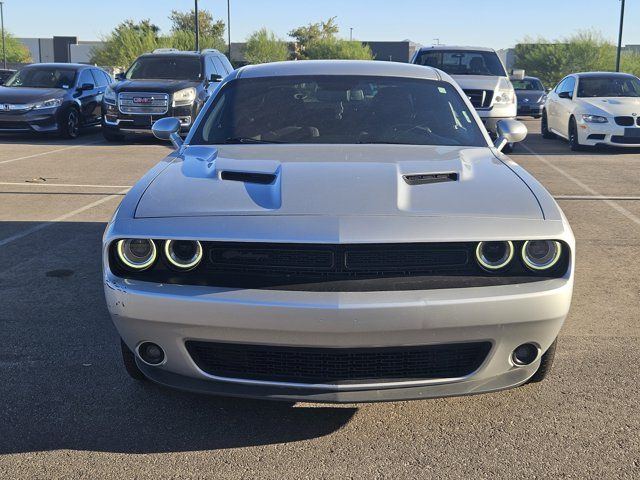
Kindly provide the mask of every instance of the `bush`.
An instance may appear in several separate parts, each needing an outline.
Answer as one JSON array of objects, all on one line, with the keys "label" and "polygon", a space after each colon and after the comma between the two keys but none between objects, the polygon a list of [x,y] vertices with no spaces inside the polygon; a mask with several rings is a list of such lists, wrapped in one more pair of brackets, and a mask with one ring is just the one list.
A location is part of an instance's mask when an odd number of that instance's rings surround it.
[{"label": "bush", "polygon": [[[23,44],[9,33],[5,31],[5,49],[7,62],[14,63],[30,63],[32,60],[29,49]],[[0,50],[0,55],[2,53]]]},{"label": "bush", "polygon": [[312,40],[305,48],[305,57],[309,59],[341,59],[364,60],[369,60],[373,59],[373,55],[369,46],[363,44],[358,41],[351,41],[332,38]]},{"label": "bush", "polygon": [[244,56],[247,62],[254,64],[288,60],[289,52],[286,42],[278,39],[274,33],[269,31],[264,27],[249,36],[245,47]]}]

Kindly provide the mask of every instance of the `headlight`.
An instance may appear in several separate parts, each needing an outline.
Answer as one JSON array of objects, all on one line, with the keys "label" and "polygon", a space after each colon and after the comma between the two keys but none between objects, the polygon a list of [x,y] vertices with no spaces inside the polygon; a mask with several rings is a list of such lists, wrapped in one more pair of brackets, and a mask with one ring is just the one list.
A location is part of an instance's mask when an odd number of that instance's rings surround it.
[{"label": "headlight", "polygon": [[173,240],[167,240],[164,245],[165,256],[172,266],[182,270],[189,270],[195,268],[200,262],[203,256],[203,252],[202,247],[199,241]]},{"label": "headlight", "polygon": [[486,242],[479,242],[476,249],[476,259],[479,265],[483,268],[492,271],[506,267],[510,262],[514,255],[514,247],[512,241],[490,241]]},{"label": "headlight", "polygon": [[149,268],[154,262],[156,258],[156,246],[152,239],[123,239],[118,241],[117,246],[117,253],[120,261],[130,269],[140,271]]},{"label": "headlight", "polygon": [[108,103],[115,104],[116,104],[116,94],[112,87],[111,86],[107,86],[103,95],[103,100]]},{"label": "headlight", "polygon": [[59,107],[62,103],[62,99],[60,98],[54,98],[56,99],[51,99],[36,103],[30,104],[30,108],[34,110],[42,109]]},{"label": "headlight", "polygon": [[173,94],[173,106],[179,106],[190,105],[195,101],[196,97],[196,92],[195,88],[187,88],[178,91]]},{"label": "headlight", "polygon": [[545,270],[551,268],[557,263],[561,256],[562,250],[561,244],[557,241],[541,240],[535,240],[533,241],[527,241],[523,244],[522,251],[522,258],[528,268],[535,270]]},{"label": "headlight", "polygon": [[546,94],[544,94],[538,99],[537,103],[545,103],[547,98]]},{"label": "headlight", "polygon": [[582,117],[583,121],[587,123],[608,123],[608,119],[607,118],[603,116],[595,115],[583,114]]},{"label": "headlight", "polygon": [[511,83],[507,80],[503,78],[500,81],[494,97],[494,104],[506,105],[516,103],[516,98],[515,91]]}]

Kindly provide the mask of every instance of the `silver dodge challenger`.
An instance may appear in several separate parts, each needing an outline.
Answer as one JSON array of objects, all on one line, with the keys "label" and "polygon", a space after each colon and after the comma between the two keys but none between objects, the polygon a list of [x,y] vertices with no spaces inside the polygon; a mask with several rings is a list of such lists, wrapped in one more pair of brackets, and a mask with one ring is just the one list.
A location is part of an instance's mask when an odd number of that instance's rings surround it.
[{"label": "silver dodge challenger", "polygon": [[107,305],[120,337],[125,368],[131,377],[193,392],[311,402],[363,402],[414,399],[492,392],[542,380],[551,368],[558,334],[571,306],[576,243],[568,222],[553,198],[529,173],[500,152],[503,146],[524,139],[527,129],[514,119],[499,122],[499,137],[492,143],[467,97],[447,74],[429,67],[388,62],[340,61],[299,61],[250,66],[232,72],[213,93],[184,141],[178,136],[180,120],[165,117],[153,125],[156,137],[174,142],[175,150],[146,174],[124,198],[106,229],[103,244],[104,283]]}]

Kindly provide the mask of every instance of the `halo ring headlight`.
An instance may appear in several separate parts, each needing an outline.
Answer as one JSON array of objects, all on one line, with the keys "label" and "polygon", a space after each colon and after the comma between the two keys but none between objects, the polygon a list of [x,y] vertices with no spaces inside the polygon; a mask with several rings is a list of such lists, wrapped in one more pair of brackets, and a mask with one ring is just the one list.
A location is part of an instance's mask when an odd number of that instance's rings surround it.
[{"label": "halo ring headlight", "polygon": [[562,246],[560,242],[548,240],[533,240],[524,242],[522,249],[522,258],[526,266],[533,270],[546,270],[557,264],[562,254]]},{"label": "halo ring headlight", "polygon": [[203,250],[200,242],[196,240],[192,241],[188,240],[166,240],[164,246],[164,252],[166,258],[172,266],[181,270],[189,270],[194,268],[201,262],[203,255]]},{"label": "halo ring headlight", "polygon": [[128,268],[139,271],[149,268],[155,261],[157,256],[157,252],[155,244],[152,239],[136,238],[122,239],[117,242],[116,248],[119,260]]},{"label": "halo ring headlight", "polygon": [[498,270],[504,268],[510,263],[514,256],[515,250],[512,241],[482,241],[484,242],[479,242],[476,248],[476,260],[481,267],[487,270],[492,271]]}]

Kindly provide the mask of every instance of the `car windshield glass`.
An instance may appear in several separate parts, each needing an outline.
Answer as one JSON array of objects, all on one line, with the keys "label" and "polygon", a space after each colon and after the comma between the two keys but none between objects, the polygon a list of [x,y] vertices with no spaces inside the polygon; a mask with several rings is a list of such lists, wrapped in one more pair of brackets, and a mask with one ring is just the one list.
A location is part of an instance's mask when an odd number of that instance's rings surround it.
[{"label": "car windshield glass", "polygon": [[612,76],[599,76],[597,77],[584,77],[579,79],[578,93],[578,97],[640,97],[640,80],[634,77]]},{"label": "car windshield glass", "polygon": [[494,76],[506,76],[506,73],[496,53],[485,51],[464,51],[427,50],[419,52],[416,58],[416,64],[438,68],[451,75],[471,75]]},{"label": "car windshield glass", "polygon": [[284,76],[234,80],[223,88],[204,114],[190,144],[268,143],[342,144],[379,143],[425,145],[486,146],[486,141],[470,111],[452,84],[438,81],[390,77],[356,76]]},{"label": "car windshield glass", "polygon": [[6,81],[5,86],[10,87],[52,88],[58,88],[67,89],[72,88],[75,82],[76,71],[68,68],[44,67],[28,67],[17,72]]},{"label": "car windshield glass", "polygon": [[138,58],[126,73],[125,77],[128,79],[164,79],[185,80],[200,81],[202,78],[202,67],[200,58],[193,56],[151,56]]},{"label": "car windshield glass", "polygon": [[518,91],[543,91],[544,89],[542,84],[539,80],[535,79],[525,79],[521,80],[513,80],[511,81],[515,90]]}]

